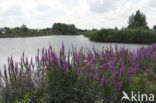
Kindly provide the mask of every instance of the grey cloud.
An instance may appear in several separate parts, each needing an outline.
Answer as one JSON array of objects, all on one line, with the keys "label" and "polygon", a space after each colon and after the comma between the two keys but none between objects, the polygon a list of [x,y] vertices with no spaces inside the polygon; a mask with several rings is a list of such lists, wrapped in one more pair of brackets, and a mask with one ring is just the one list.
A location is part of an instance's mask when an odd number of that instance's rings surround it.
[{"label": "grey cloud", "polygon": [[40,12],[45,11],[51,10],[50,9],[50,7],[49,6],[44,4],[38,3],[36,9],[38,11],[42,11]]},{"label": "grey cloud", "polygon": [[156,1],[154,0],[148,0],[150,1],[149,4],[150,7],[156,7]]},{"label": "grey cloud", "polygon": [[80,5],[80,1],[78,0],[60,0],[60,3],[63,5],[64,9],[70,10],[71,9],[75,7]]},{"label": "grey cloud", "polygon": [[2,16],[18,16],[22,15],[22,7],[17,5],[13,5],[15,6],[10,7],[4,11],[1,15]]},{"label": "grey cloud", "polygon": [[115,3],[110,0],[111,1],[105,1],[102,3],[98,1],[91,4],[90,9],[92,11],[98,13],[102,13],[109,12],[111,10],[115,9]]}]

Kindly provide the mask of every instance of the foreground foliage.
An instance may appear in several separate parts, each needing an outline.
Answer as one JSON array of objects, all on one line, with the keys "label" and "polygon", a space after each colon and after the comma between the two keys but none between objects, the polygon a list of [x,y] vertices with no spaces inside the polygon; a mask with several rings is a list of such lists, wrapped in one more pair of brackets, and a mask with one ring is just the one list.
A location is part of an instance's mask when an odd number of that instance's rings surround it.
[{"label": "foreground foliage", "polygon": [[33,58],[30,59],[23,54],[20,62],[13,61],[12,57],[8,58],[8,68],[5,64],[3,72],[0,72],[0,97],[1,103],[120,103],[121,97],[123,96],[122,91],[126,91],[128,94],[130,91],[156,94],[155,92],[156,84],[155,85],[156,77],[156,44],[154,44],[146,48],[141,48],[134,52],[130,51],[125,48],[118,48],[117,46],[113,49],[111,46],[100,51],[93,49],[82,48],[80,49],[73,48],[67,52],[66,52],[63,44],[60,50],[60,54],[56,55],[55,51],[51,46],[47,49],[38,50],[37,56],[35,58],[35,62]]}]

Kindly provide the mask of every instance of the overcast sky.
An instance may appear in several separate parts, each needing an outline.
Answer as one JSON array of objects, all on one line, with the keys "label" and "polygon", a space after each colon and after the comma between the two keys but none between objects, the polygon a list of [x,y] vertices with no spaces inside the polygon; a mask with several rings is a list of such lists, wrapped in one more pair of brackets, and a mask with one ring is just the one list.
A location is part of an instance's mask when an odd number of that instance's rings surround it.
[{"label": "overcast sky", "polygon": [[69,24],[74,24],[79,28],[83,29],[102,28],[113,28],[116,26],[120,28],[122,27],[126,27],[127,25],[128,17],[137,10],[139,9],[146,14],[148,24],[152,29],[153,25],[156,25],[156,0],[0,0],[0,27],[8,26],[9,27],[14,27],[19,26],[23,24],[25,24],[30,28],[41,28],[52,27],[52,24],[56,22],[68,23]]}]

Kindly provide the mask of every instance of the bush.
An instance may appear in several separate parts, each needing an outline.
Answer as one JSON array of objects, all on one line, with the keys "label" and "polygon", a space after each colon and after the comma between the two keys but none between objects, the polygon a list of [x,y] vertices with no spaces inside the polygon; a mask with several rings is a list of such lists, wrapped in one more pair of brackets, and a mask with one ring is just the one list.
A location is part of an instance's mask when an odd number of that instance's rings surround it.
[{"label": "bush", "polygon": [[152,31],[148,30],[136,29],[118,30],[108,29],[102,29],[98,31],[93,33],[90,35],[89,36],[90,40],[94,41],[103,42],[109,42],[124,43],[133,43],[148,44],[156,42],[156,33]]}]

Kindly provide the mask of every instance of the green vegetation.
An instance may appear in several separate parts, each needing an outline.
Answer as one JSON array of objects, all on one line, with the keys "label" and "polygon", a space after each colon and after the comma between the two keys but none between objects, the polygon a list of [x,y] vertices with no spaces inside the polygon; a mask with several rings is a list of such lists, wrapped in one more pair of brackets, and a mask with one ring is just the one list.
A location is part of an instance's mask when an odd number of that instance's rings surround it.
[{"label": "green vegetation", "polygon": [[146,43],[144,44],[152,43],[156,42],[156,32],[149,30],[133,29],[120,30],[108,29],[100,29],[102,30],[91,32],[87,32],[86,31],[85,36],[89,36],[90,40],[94,41],[103,42],[109,42],[124,43]]},{"label": "green vegetation", "polygon": [[75,26],[74,24],[68,25],[70,24],[60,23],[54,23],[53,27],[52,28],[53,32],[57,33],[56,34],[68,35],[71,34],[69,35],[73,35],[77,34],[78,30]]},{"label": "green vegetation", "polygon": [[153,28],[154,31],[156,31],[156,25],[154,25]]},{"label": "green vegetation", "polygon": [[156,41],[156,26],[153,27],[153,30],[150,30],[148,26],[147,27],[146,16],[138,10],[135,15],[133,13],[129,18],[128,23],[128,27],[126,28],[122,28],[124,29],[118,30],[117,26],[115,29],[103,29],[95,31],[95,30],[85,32],[84,35],[90,38],[90,40],[94,41],[103,42],[108,42],[125,43],[139,43],[146,44],[155,43]]},{"label": "green vegetation", "polygon": [[23,25],[19,27],[11,28],[6,27],[2,30],[6,32],[4,33],[0,32],[0,38],[15,37],[24,37],[39,36],[44,36],[54,34],[52,32],[48,31],[48,28],[39,30],[40,29],[31,29],[27,28],[27,26],[23,24]]},{"label": "green vegetation", "polygon": [[[130,97],[131,91],[138,94],[138,92],[148,94],[146,95],[152,94],[156,97],[156,48],[156,43],[146,48],[143,47],[134,52],[126,49],[128,48],[121,48],[116,46],[114,51],[112,47],[99,51],[94,48],[92,49],[81,47],[81,50],[73,47],[67,51],[63,44],[59,52],[60,56],[55,53],[55,49],[51,46],[47,49],[38,50],[37,55],[29,61],[28,57],[23,54],[19,62],[16,61],[11,57],[8,58],[8,66],[5,65],[3,71],[0,71],[0,103],[128,103],[132,103],[131,102],[124,100],[121,102],[121,99],[123,96],[122,92],[125,91]],[[146,96],[143,100],[139,101],[134,101],[134,103],[150,103],[150,101],[146,101]]]},{"label": "green vegetation", "polygon": [[0,33],[0,38],[11,37],[24,37],[39,36],[54,35],[74,35],[78,34],[78,31],[84,31],[80,29],[79,30],[75,27],[76,26],[72,24],[58,23],[54,23],[53,27],[52,28],[38,29],[32,29],[28,28],[24,23],[22,26],[13,28],[9,28],[7,27],[3,28],[3,31],[5,31],[5,33],[2,33],[2,29]]},{"label": "green vegetation", "polygon": [[137,10],[135,15],[133,14],[129,17],[128,24],[128,29],[148,29],[147,23],[146,20],[146,16],[138,10],[138,12]]}]

